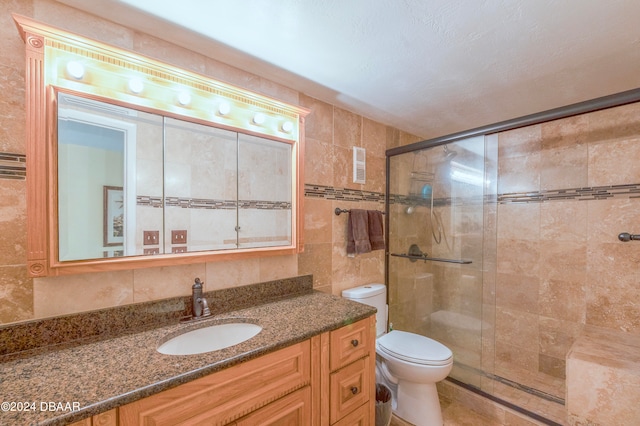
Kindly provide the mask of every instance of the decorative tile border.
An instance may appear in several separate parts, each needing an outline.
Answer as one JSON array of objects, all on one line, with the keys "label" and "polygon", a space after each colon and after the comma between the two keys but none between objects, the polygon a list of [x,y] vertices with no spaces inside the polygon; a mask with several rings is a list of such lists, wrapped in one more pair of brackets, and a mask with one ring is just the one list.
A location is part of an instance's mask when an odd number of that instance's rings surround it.
[{"label": "decorative tile border", "polygon": [[[175,207],[195,209],[208,209],[235,210],[236,206],[241,209],[276,210],[290,210],[292,205],[291,202],[285,201],[245,200],[239,200],[236,205],[236,200],[222,200],[193,198],[171,197],[166,197],[165,201],[167,207]],[[137,196],[137,205],[142,206],[147,206],[157,208],[162,208],[163,204],[162,197],[144,196]]]},{"label": "decorative tile border", "polygon": [[206,199],[194,198],[172,197],[165,197],[165,205],[168,207],[176,207],[196,209],[236,209],[236,202],[233,200],[224,200]]},{"label": "decorative tile border", "polygon": [[578,201],[603,200],[611,198],[640,198],[640,184],[627,184],[623,185],[617,185],[564,189],[541,191],[536,191],[517,193],[509,193],[498,195],[498,203],[502,204],[513,203],[520,203],[573,200]]},{"label": "decorative tile border", "polygon": [[136,204],[139,206],[147,206],[157,208],[162,208],[163,206],[162,197],[144,196],[137,196]]},{"label": "decorative tile border", "polygon": [[[617,185],[538,191],[531,191],[518,193],[490,194],[483,197],[462,197],[454,200],[446,198],[435,198],[433,204],[437,207],[454,204],[461,204],[465,205],[487,203],[491,204],[530,203],[537,203],[555,201],[578,201],[605,200],[613,198],[620,199],[628,198],[629,199],[640,198],[640,184]],[[419,196],[412,195],[390,194],[389,204],[394,204],[418,206],[430,206],[430,200]]]},{"label": "decorative tile border", "polygon": [[19,180],[26,180],[26,156],[23,154],[0,152],[0,179]]},{"label": "decorative tile border", "polygon": [[329,186],[305,184],[304,196],[314,198],[321,198],[329,200],[356,201],[357,202],[374,202],[385,203],[385,194],[383,193],[343,188],[336,188]]}]

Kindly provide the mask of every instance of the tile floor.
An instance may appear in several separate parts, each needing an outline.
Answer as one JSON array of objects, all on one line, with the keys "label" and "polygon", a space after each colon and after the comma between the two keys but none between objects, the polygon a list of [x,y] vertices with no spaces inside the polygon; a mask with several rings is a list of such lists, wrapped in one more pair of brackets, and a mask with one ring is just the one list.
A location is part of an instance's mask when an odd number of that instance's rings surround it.
[{"label": "tile floor", "polygon": [[[448,402],[441,401],[443,416],[444,426],[503,426],[502,424],[495,421],[472,410],[457,402]],[[412,426],[412,425],[394,416],[392,419],[390,426]]]},{"label": "tile floor", "polygon": [[[445,381],[439,383],[439,394],[444,426],[544,426],[543,424],[504,407],[476,394],[449,382]],[[389,426],[414,426],[394,416]]]}]

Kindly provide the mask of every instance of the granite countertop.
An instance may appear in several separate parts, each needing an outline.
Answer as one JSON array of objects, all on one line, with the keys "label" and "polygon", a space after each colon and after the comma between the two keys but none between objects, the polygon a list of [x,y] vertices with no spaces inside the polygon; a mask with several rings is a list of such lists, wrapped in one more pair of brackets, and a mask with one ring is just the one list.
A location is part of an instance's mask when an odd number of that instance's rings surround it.
[{"label": "granite countertop", "polygon": [[[313,291],[308,293],[216,315],[198,322],[166,325],[153,329],[19,357],[13,357],[0,363],[0,402],[16,402],[16,409],[27,403],[31,411],[7,411],[6,403],[0,412],[0,425],[64,425],[140,399],[304,340],[324,332],[336,329],[374,314],[375,308],[323,293]],[[184,356],[163,355],[156,351],[157,346],[169,336],[191,328],[207,326],[234,318],[258,324],[263,328],[257,336],[236,346],[208,353]],[[68,411],[71,406],[77,411]]]}]

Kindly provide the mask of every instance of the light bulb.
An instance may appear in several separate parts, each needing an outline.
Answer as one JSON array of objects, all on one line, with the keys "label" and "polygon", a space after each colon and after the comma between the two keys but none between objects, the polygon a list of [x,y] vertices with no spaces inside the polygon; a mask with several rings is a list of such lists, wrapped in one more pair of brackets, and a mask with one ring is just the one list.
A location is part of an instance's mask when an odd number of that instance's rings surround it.
[{"label": "light bulb", "polygon": [[281,126],[282,131],[288,133],[290,133],[293,129],[293,123],[289,121],[285,121]]},{"label": "light bulb", "polygon": [[261,113],[256,113],[253,118],[253,123],[260,125],[264,123],[265,121],[265,115]]},{"label": "light bulb", "polygon": [[144,87],[144,85],[141,79],[137,77],[136,77],[129,79],[128,86],[130,91],[136,94],[137,94],[141,93]]},{"label": "light bulb", "polygon": [[219,114],[224,116],[230,112],[231,107],[229,103],[225,101],[224,101],[219,104],[218,109]]},{"label": "light bulb", "polygon": [[70,61],[67,65],[66,69],[69,75],[74,78],[77,79],[82,79],[84,75],[85,71],[84,66],[80,63],[76,61]]},{"label": "light bulb", "polygon": [[183,91],[179,93],[178,98],[178,102],[182,105],[188,105],[191,101],[191,96],[188,92],[184,91]]}]

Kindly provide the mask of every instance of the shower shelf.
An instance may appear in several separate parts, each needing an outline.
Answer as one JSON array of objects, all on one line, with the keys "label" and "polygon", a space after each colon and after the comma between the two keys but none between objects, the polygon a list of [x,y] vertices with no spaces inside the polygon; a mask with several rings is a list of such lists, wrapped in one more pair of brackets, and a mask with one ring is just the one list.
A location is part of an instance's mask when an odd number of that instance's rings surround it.
[{"label": "shower shelf", "polygon": [[402,253],[401,254],[397,253],[389,253],[390,256],[406,258],[412,260],[410,261],[414,262],[418,260],[442,262],[460,264],[471,264],[472,262],[471,260],[457,259],[435,258],[424,255],[414,255]]}]

